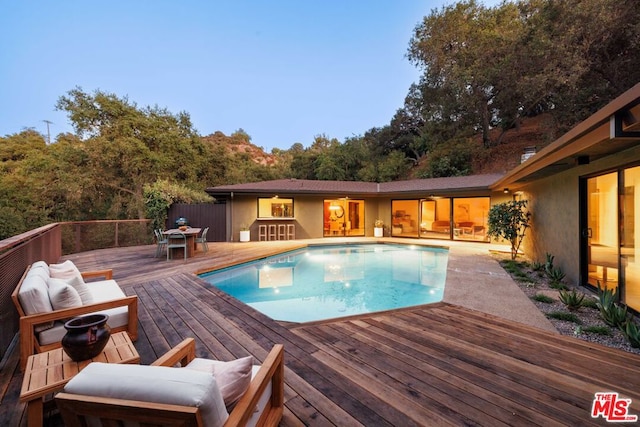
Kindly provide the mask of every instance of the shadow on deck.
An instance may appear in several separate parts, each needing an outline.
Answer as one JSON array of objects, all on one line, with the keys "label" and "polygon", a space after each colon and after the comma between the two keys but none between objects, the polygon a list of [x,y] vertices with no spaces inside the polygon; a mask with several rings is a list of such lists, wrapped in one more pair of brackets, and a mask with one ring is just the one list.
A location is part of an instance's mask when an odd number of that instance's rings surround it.
[{"label": "shadow on deck", "polygon": [[[602,418],[592,419],[590,415],[595,391],[615,391],[632,400],[631,414],[640,414],[640,357],[560,335],[453,304],[442,303],[337,321],[306,325],[285,325],[272,320],[200,280],[192,272],[300,246],[299,242],[272,244],[210,244],[210,252],[186,261],[166,261],[153,258],[155,247],[112,249],[70,256],[82,271],[113,267],[115,278],[129,295],[138,294],[140,337],[135,344],[141,356],[141,363],[148,364],[185,337],[196,337],[198,356],[227,360],[251,354],[261,362],[273,344],[282,342],[285,347],[285,412],[282,425],[391,425],[606,425]],[[18,402],[21,378],[14,355],[2,368],[2,379],[8,383],[0,411],[1,425],[25,425],[24,406]]]}]

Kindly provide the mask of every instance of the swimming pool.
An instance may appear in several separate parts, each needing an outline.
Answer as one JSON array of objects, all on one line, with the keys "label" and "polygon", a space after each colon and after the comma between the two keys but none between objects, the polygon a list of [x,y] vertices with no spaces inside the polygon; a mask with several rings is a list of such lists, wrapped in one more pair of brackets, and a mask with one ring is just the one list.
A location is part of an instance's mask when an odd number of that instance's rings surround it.
[{"label": "swimming pool", "polygon": [[442,301],[448,257],[448,249],[411,245],[389,244],[349,244],[332,246],[314,246],[203,274],[199,277],[275,320],[301,323],[394,309]]}]

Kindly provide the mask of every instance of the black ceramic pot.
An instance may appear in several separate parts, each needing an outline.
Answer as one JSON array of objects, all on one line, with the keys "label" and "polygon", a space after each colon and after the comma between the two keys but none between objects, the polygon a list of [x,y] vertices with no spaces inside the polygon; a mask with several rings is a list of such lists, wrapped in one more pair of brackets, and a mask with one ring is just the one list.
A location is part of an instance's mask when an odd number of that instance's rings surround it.
[{"label": "black ceramic pot", "polygon": [[110,328],[107,324],[109,316],[105,314],[94,314],[75,318],[66,322],[64,326],[67,331],[66,335],[62,338],[62,347],[72,360],[77,361],[90,359],[100,354],[108,342],[110,337]]}]

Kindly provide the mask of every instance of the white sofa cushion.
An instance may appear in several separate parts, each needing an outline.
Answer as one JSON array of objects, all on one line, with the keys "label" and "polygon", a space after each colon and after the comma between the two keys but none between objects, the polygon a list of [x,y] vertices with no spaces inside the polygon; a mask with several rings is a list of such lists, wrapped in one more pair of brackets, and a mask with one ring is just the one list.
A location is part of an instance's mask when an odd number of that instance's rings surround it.
[{"label": "white sofa cushion", "polygon": [[79,294],[83,304],[90,304],[95,302],[91,292],[87,286],[79,270],[71,260],[67,260],[60,264],[52,264],[49,266],[50,276],[53,278],[63,279],[76,289]]},{"label": "white sofa cushion", "polygon": [[43,269],[44,272],[47,277],[51,276],[50,275],[49,268],[48,264],[44,261],[37,261],[32,264],[31,267],[32,270],[39,269]]},{"label": "white sofa cushion", "polygon": [[[52,312],[53,308],[50,301],[48,293],[47,277],[43,275],[43,269],[39,268],[35,269],[30,269],[24,279],[19,291],[18,296],[19,301],[26,315],[31,315],[35,314]],[[53,326],[54,322],[46,322],[35,327],[35,332],[38,333]]]},{"label": "white sofa cushion", "polygon": [[124,399],[195,407],[199,407],[203,419],[204,425],[213,427],[222,426],[228,417],[223,400],[217,385],[215,377],[209,374],[192,370],[153,366],[98,363],[94,362],[90,364],[72,379],[64,388],[65,392],[76,394]]},{"label": "white sofa cushion", "polygon": [[249,356],[227,362],[198,358],[193,359],[185,368],[208,372],[216,377],[219,388],[228,411],[232,409],[248,388],[251,380],[252,366],[253,357]]},{"label": "white sofa cushion", "polygon": [[[90,282],[86,283],[93,297],[95,303],[103,302],[126,297],[126,296],[115,280],[104,280],[106,281]],[[97,313],[107,314],[109,318],[107,322],[110,328],[114,328],[124,326],[128,324],[128,307],[125,306],[96,312]],[[38,336],[38,340],[41,345],[45,345],[61,341],[66,333],[63,322],[55,322],[52,328],[41,332]]]},{"label": "white sofa cushion", "polygon": [[61,279],[51,278],[47,281],[49,287],[49,297],[54,310],[58,310],[82,306],[82,301],[77,291],[68,283]]}]

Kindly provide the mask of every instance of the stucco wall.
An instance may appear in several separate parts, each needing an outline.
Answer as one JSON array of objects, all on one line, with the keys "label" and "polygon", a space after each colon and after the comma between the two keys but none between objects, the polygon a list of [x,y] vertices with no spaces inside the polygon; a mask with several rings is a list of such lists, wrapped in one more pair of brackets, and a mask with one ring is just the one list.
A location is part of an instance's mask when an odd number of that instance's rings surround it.
[{"label": "stucco wall", "polygon": [[579,272],[579,249],[578,190],[579,180],[577,171],[560,174],[546,179],[537,181],[523,189],[522,199],[528,200],[528,208],[531,213],[531,225],[521,249],[532,261],[545,262],[547,252],[554,256],[554,266],[562,268],[570,282],[577,283]]},{"label": "stucco wall", "polygon": [[[331,198],[298,195],[294,197],[294,211],[296,230],[296,239],[322,238],[324,232],[323,213],[323,200]],[[260,224],[266,224],[270,222],[257,220],[257,196],[235,196],[232,207],[228,208],[231,221],[231,230],[233,241],[238,241],[240,228],[244,225],[250,226],[251,241],[258,241]],[[390,198],[364,198],[365,209],[365,236],[372,236],[375,219],[383,219],[387,228],[387,233],[391,218],[390,207]],[[290,222],[284,220],[281,222]]]},{"label": "stucco wall", "polygon": [[580,263],[579,254],[580,235],[579,222],[579,182],[581,177],[607,172],[640,161],[640,147],[615,154],[586,165],[577,166],[567,171],[542,180],[538,180],[527,185],[523,189],[523,198],[529,200],[529,207],[532,214],[532,227],[523,243],[522,248],[527,256],[534,260],[541,262],[545,262],[545,254],[549,253],[555,256],[554,265],[561,268],[566,273],[566,281],[570,283],[578,283]]}]

